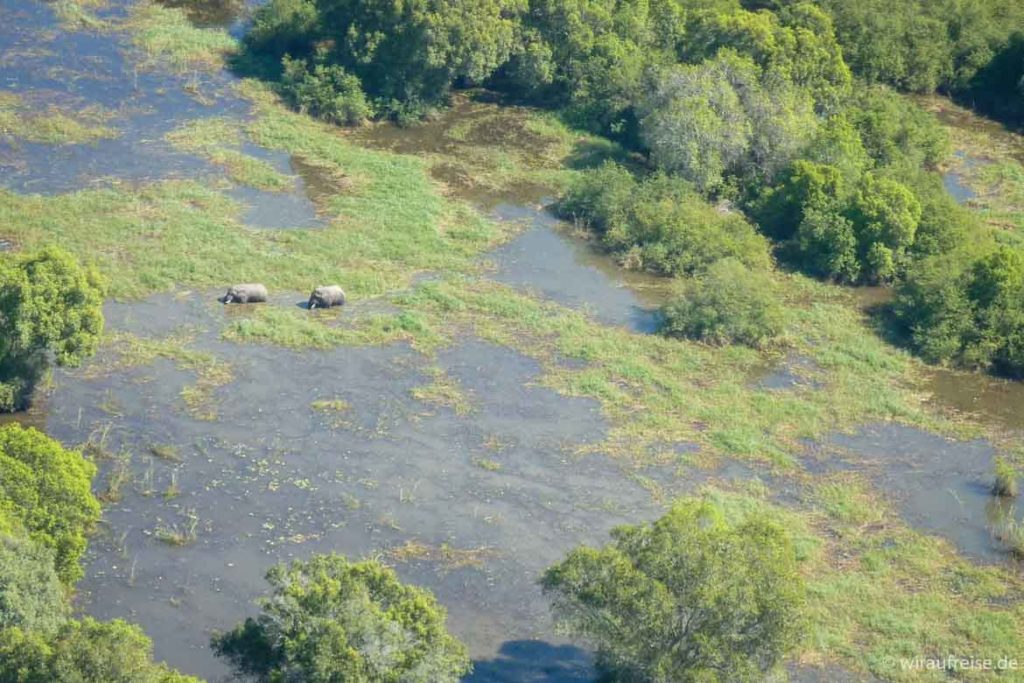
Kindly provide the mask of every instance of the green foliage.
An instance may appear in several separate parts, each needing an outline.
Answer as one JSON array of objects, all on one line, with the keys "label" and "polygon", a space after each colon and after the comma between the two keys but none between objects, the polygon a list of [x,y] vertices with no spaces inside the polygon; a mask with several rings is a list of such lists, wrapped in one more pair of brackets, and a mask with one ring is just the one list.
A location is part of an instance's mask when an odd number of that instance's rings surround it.
[{"label": "green foliage", "polygon": [[215,652],[231,661],[240,673],[265,681],[299,680],[320,683],[343,680],[357,682],[455,682],[471,668],[465,647],[445,630],[445,611],[427,590],[401,584],[393,570],[375,561],[350,562],[340,555],[323,555],[272,568],[266,576],[274,595],[261,601],[262,614],[213,639]]},{"label": "green foliage", "polygon": [[668,514],[649,525],[613,529],[611,544],[599,549],[580,547],[546,572],[541,583],[552,599],[555,615],[561,626],[597,645],[599,665],[619,680],[663,682],[762,681],[802,636],[804,590],[792,542],[783,527],[773,519],[751,517],[741,522],[730,521],[719,504],[709,500],[688,499],[678,502]]},{"label": "green foliage", "polygon": [[784,313],[771,277],[766,272],[752,271],[734,259],[730,258],[714,263],[703,277],[685,282],[678,296],[663,309],[662,333],[671,336],[689,338],[714,344],[739,343],[754,347],[764,347],[782,333],[784,325]]},{"label": "green foliage", "polygon": [[1003,457],[997,456],[994,463],[994,472],[995,478],[992,491],[994,495],[1005,497],[1015,497],[1019,494],[1018,474],[1013,464]]},{"label": "green foliage", "polygon": [[0,534],[0,631],[12,627],[49,633],[55,632],[65,618],[68,611],[65,601],[65,591],[55,571],[53,551],[24,538]]},{"label": "green foliage", "polygon": [[66,450],[56,441],[33,429],[24,429],[15,423],[0,428],[0,509],[17,521],[33,541],[54,551],[54,564],[57,574],[65,584],[70,585],[82,575],[78,562],[86,546],[86,535],[99,518],[100,508],[91,491],[91,483],[97,469],[78,452]]},{"label": "green foliage", "polygon": [[685,28],[683,7],[674,0],[626,0],[620,3],[601,0],[530,0],[527,11],[522,14],[519,44],[508,64],[503,68],[499,83],[518,93],[566,108],[570,119],[582,126],[632,139],[635,135],[634,107],[644,93],[646,72],[653,66],[673,64],[677,45],[682,39]]},{"label": "green foliage", "polygon": [[358,78],[348,73],[341,66],[314,63],[312,67],[304,60],[290,58],[286,55],[283,59],[283,72],[280,89],[286,100],[301,111],[335,124],[351,126],[363,123],[372,113]]},{"label": "green foliage", "polygon": [[909,0],[895,4],[880,0],[819,0],[832,15],[845,57],[855,74],[871,82],[882,82],[909,91],[930,92],[940,88],[957,89],[965,85],[1000,52],[1006,49],[1013,33],[1024,27],[1024,10],[1019,3],[1009,3],[998,0],[975,0],[968,2],[953,0]]},{"label": "green foliage", "polygon": [[311,53],[311,49],[319,34],[317,6],[313,0],[272,0],[257,7],[253,17],[253,23],[244,40],[248,52],[261,56],[266,56],[278,64],[285,55],[306,55]]},{"label": "green foliage", "polygon": [[67,621],[52,635],[13,627],[0,631],[0,683],[199,683],[198,679],[180,674],[161,664],[153,663],[151,642],[139,628],[119,620],[100,622],[86,616],[82,621]]},{"label": "green foliage", "polygon": [[605,246],[620,256],[626,266],[667,275],[693,274],[703,272],[714,262],[731,256],[752,269],[766,269],[771,262],[766,242],[741,215],[711,207],[684,181],[659,173],[637,182],[628,171],[612,162],[606,162],[602,167],[582,174],[569,189],[559,206],[561,214],[588,226],[600,235]]},{"label": "green foliage", "polygon": [[681,175],[705,193],[719,189],[729,175],[747,180],[773,177],[777,171],[787,165],[806,144],[816,125],[811,96],[785,81],[763,80],[761,68],[750,59],[729,50],[697,65],[683,65],[665,71],[642,106],[641,134],[654,162],[662,169]]},{"label": "green foliage", "polygon": [[976,255],[963,251],[925,259],[915,266],[898,291],[894,312],[914,348],[929,362],[948,362],[969,368],[991,368],[1012,376],[1024,376],[1024,254],[1007,246]]},{"label": "green foliage", "polygon": [[95,351],[103,326],[102,304],[104,290],[98,274],[94,269],[82,267],[67,253],[55,248],[47,248],[37,253],[0,259],[0,411],[23,407],[35,379],[45,364],[46,354],[52,353],[60,365],[75,365]]}]

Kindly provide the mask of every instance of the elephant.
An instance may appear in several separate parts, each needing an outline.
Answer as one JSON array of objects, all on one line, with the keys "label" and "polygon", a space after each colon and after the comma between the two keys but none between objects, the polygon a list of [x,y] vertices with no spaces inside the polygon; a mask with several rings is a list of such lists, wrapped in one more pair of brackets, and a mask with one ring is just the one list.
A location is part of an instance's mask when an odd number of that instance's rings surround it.
[{"label": "elephant", "polygon": [[309,298],[308,303],[308,307],[311,311],[316,308],[327,308],[344,305],[346,301],[346,295],[340,286],[334,285],[329,286],[319,286],[314,289]]},{"label": "elephant", "polygon": [[248,303],[267,302],[268,294],[266,287],[262,284],[250,283],[245,284],[240,284],[230,287],[222,300],[224,304],[235,303],[245,304]]}]

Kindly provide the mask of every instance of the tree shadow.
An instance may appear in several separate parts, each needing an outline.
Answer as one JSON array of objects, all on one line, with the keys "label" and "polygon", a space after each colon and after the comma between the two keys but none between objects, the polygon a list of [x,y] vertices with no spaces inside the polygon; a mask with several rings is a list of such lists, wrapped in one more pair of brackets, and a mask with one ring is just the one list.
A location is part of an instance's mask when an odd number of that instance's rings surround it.
[{"label": "tree shadow", "polygon": [[537,640],[506,641],[502,646],[497,657],[489,660],[475,660],[473,673],[463,679],[463,683],[590,683],[599,679],[594,667],[593,654],[573,645],[557,645]]}]

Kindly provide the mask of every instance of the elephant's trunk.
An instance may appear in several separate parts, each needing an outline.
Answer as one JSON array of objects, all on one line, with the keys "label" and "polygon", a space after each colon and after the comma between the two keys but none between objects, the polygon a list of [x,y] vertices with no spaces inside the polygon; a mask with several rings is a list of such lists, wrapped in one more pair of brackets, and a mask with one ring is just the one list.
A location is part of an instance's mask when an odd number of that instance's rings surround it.
[{"label": "elephant's trunk", "polygon": [[316,308],[317,304],[314,298],[311,298],[308,303],[308,308],[309,310],[313,310]]},{"label": "elephant's trunk", "polygon": [[229,304],[233,301],[233,297],[231,294],[227,294],[224,298],[223,303],[225,304]]}]

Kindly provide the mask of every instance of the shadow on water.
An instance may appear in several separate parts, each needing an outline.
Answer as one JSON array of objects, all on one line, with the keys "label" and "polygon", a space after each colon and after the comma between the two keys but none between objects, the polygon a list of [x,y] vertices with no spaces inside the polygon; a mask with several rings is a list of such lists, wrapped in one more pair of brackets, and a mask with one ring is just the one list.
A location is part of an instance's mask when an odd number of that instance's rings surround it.
[{"label": "shadow on water", "polygon": [[523,640],[504,643],[495,659],[474,661],[474,671],[462,680],[466,683],[588,683],[594,678],[592,656],[589,652],[570,645],[558,645],[536,640]]}]

